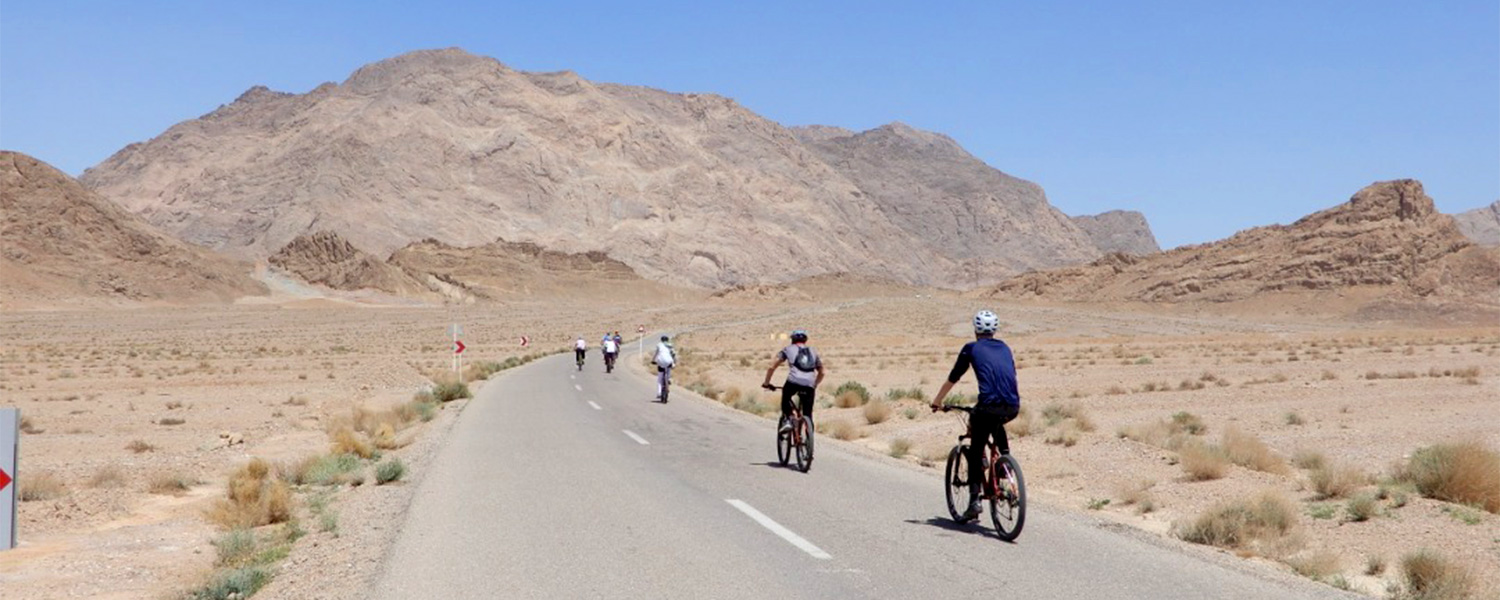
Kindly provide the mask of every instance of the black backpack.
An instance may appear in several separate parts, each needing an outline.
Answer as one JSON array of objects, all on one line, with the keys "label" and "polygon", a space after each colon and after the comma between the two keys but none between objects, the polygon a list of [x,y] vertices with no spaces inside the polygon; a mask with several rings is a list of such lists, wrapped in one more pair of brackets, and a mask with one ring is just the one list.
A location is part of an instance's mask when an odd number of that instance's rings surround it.
[{"label": "black backpack", "polygon": [[817,365],[817,361],[810,348],[803,346],[799,348],[798,353],[792,362],[792,366],[804,372],[812,372],[816,370]]}]

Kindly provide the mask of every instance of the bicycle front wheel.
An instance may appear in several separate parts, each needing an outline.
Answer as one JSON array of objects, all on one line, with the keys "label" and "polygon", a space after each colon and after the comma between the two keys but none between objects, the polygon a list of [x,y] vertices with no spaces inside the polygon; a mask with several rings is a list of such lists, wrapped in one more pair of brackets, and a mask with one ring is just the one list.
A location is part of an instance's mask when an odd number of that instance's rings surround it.
[{"label": "bicycle front wheel", "polygon": [[1015,541],[1024,526],[1026,503],[1026,490],[1021,469],[1017,460],[1012,455],[1001,455],[1001,460],[995,465],[993,477],[996,482],[996,489],[990,500],[991,519],[997,534],[1004,541]]},{"label": "bicycle front wheel", "polygon": [[968,478],[967,444],[958,444],[953,447],[949,454],[945,470],[945,493],[948,510],[953,521],[963,523],[967,521],[963,516],[967,506],[967,500],[969,488]]}]

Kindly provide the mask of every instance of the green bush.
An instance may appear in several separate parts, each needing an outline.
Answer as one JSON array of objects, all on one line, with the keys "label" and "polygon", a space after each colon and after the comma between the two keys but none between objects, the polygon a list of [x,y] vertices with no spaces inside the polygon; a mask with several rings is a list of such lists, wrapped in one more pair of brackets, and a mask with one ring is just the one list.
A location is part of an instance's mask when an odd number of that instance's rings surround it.
[{"label": "green bush", "polygon": [[836,388],[834,392],[834,397],[838,397],[843,395],[847,392],[857,395],[859,399],[858,405],[865,405],[870,399],[870,395],[865,386],[858,382],[850,380],[843,383]]},{"label": "green bush", "polygon": [[271,580],[271,572],[266,568],[258,566],[252,566],[219,572],[208,585],[201,589],[190,593],[188,597],[194,600],[227,600],[231,598],[247,598],[255,593]]},{"label": "green bush", "polygon": [[464,399],[471,398],[472,395],[467,384],[455,381],[439,383],[433,390],[432,395],[435,399],[441,402],[447,402],[459,399]]},{"label": "green bush", "polygon": [[405,472],[405,466],[398,458],[392,457],[386,461],[378,465],[375,472],[376,484],[381,485],[400,480],[403,476]]}]

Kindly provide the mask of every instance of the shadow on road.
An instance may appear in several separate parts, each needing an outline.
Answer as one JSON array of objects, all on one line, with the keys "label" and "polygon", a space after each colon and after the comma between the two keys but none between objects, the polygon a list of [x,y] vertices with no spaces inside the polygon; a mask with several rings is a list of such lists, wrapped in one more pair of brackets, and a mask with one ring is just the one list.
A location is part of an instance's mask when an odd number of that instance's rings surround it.
[{"label": "shadow on road", "polygon": [[768,467],[780,470],[785,470],[797,473],[801,473],[792,462],[783,466],[779,461],[767,461],[765,462],[758,462],[748,463],[752,466],[761,466]]},{"label": "shadow on road", "polygon": [[[948,518],[930,517],[924,520],[908,519],[904,521],[909,524],[930,526],[953,532],[988,537],[993,536],[991,531],[979,525],[977,520],[966,524],[958,523]],[[1006,542],[1013,544],[1015,542]]]}]

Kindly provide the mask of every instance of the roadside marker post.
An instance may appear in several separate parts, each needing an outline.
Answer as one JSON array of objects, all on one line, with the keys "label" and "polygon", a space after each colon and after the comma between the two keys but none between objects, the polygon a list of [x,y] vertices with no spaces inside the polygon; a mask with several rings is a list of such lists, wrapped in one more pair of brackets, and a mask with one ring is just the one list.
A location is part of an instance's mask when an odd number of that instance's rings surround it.
[{"label": "roadside marker post", "polygon": [[0,551],[15,548],[17,539],[16,523],[17,493],[18,485],[15,481],[17,474],[19,430],[19,408],[0,408]]},{"label": "roadside marker post", "polygon": [[644,337],[645,328],[644,324],[638,324],[637,330],[638,336],[638,353],[643,355],[643,351]]},{"label": "roadside marker post", "polygon": [[467,347],[458,339],[462,332],[462,327],[455,322],[450,329],[453,345],[452,365],[453,371],[457,374],[459,382],[463,383],[462,364],[462,354]]}]

